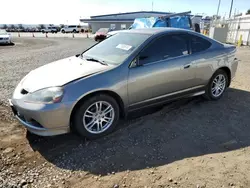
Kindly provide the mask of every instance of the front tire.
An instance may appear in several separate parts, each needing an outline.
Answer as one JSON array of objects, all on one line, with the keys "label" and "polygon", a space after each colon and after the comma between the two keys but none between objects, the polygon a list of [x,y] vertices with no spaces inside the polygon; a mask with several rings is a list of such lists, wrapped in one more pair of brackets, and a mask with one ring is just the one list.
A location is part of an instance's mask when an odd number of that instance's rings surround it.
[{"label": "front tire", "polygon": [[119,106],[116,101],[115,99],[110,96],[103,94],[99,94],[89,98],[80,105],[77,109],[74,115],[73,120],[73,126],[74,128],[80,135],[89,139],[96,139],[108,134],[112,132],[116,126],[119,120]]},{"label": "front tire", "polygon": [[204,96],[206,99],[211,100],[216,100],[220,99],[223,95],[227,87],[229,82],[227,73],[224,71],[220,69],[216,71],[210,80],[210,81],[206,88],[206,92]]}]

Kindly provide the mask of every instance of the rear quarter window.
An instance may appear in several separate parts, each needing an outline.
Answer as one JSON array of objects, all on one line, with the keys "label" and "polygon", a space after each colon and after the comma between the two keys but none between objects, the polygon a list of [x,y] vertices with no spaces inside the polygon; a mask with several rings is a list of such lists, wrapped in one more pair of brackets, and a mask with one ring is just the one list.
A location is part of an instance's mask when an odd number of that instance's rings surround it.
[{"label": "rear quarter window", "polygon": [[204,51],[211,47],[212,44],[207,40],[197,36],[191,35],[190,38],[191,47],[192,53],[196,53]]}]

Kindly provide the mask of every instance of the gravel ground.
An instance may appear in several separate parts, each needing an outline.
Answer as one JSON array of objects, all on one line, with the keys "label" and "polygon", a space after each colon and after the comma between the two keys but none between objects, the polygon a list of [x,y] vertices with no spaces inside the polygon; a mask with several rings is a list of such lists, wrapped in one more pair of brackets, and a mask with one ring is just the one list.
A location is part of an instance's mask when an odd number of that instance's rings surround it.
[{"label": "gravel ground", "polygon": [[131,114],[128,120],[121,120],[120,125],[114,133],[98,140],[89,142],[71,134],[52,137],[40,137],[26,133],[25,129],[15,121],[10,118],[9,110],[3,101],[10,97],[17,82],[29,71],[39,66],[55,60],[70,56],[82,51],[95,42],[89,39],[18,39],[15,46],[0,46],[0,68],[1,72],[0,79],[1,84],[0,103],[0,157],[0,187],[96,187],[153,187],[214,188],[223,187],[246,188],[250,187],[250,157],[250,140],[249,136],[250,128],[250,92],[250,68],[249,64],[250,54],[250,48],[244,47],[238,49],[237,57],[241,60],[238,68],[237,75],[231,86],[220,100],[215,102],[205,101],[200,97],[185,99],[160,107],[148,109]]}]

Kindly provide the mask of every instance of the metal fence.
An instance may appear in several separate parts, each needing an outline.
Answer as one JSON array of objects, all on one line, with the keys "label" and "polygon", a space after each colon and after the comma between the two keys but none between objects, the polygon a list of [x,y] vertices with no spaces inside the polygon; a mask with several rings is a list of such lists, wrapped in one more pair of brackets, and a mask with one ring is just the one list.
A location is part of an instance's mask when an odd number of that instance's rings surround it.
[{"label": "metal fence", "polygon": [[227,41],[230,43],[236,43],[240,38],[242,35],[242,44],[245,45],[250,45],[250,16],[246,16],[248,17],[241,17],[233,19],[227,21],[228,25],[228,29],[229,29],[227,37]]},{"label": "metal fence", "polygon": [[226,42],[234,44],[239,42],[238,41],[242,38],[242,44],[245,45],[250,45],[250,15],[248,16],[243,16],[234,18],[227,20],[215,20],[211,21],[210,26],[211,27],[228,27],[227,38]]}]

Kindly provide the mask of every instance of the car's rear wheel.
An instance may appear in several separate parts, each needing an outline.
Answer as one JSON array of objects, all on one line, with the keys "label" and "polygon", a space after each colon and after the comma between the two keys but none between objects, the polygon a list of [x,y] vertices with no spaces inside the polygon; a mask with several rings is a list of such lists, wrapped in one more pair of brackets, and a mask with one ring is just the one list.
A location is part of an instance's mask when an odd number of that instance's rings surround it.
[{"label": "car's rear wheel", "polygon": [[80,135],[89,139],[95,139],[103,136],[113,131],[117,124],[119,120],[119,106],[114,98],[104,94],[100,94],[92,97],[83,102],[78,108],[75,112],[73,119],[73,124],[74,128]]},{"label": "car's rear wheel", "polygon": [[228,81],[228,76],[226,72],[220,69],[217,71],[216,71],[210,80],[209,84],[207,86],[205,96],[204,94],[205,98],[206,98],[210,100],[217,100],[221,98],[226,89],[228,85],[229,79]]}]

